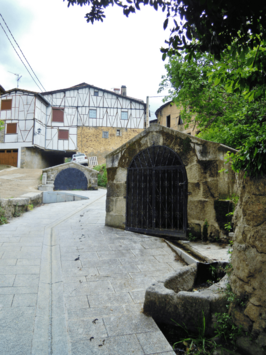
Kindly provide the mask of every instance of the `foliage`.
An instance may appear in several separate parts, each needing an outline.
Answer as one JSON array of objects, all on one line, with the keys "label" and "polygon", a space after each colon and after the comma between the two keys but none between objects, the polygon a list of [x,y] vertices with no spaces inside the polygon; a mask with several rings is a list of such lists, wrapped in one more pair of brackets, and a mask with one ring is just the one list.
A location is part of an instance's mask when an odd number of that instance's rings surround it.
[{"label": "foliage", "polygon": [[202,354],[211,354],[211,352],[206,348],[212,348],[216,345],[213,339],[206,336],[206,322],[204,313],[202,310],[202,323],[199,324],[197,334],[190,334],[185,325],[183,326],[182,326],[178,323],[172,319],[172,320],[177,326],[182,328],[185,332],[187,336],[183,339],[173,344],[173,349],[175,349],[176,345],[180,343],[183,343],[187,348],[187,353]]},{"label": "foliage", "polygon": [[[140,10],[142,5],[148,5],[152,7],[156,10],[160,9],[166,13],[166,18],[163,24],[164,29],[171,26],[171,34],[168,42],[168,49],[162,49],[164,59],[167,53],[172,55],[181,49],[185,48],[191,57],[197,52],[212,52],[217,58],[235,38],[240,46],[236,49],[238,53],[244,52],[258,44],[259,40],[258,36],[262,39],[266,39],[266,32],[263,26],[266,22],[266,3],[257,1],[251,2],[247,0],[237,1],[226,0],[220,1],[204,0],[206,1],[186,0],[172,0],[168,1],[160,0],[127,0],[123,2],[120,0],[67,0],[68,6],[73,5],[90,5],[89,12],[85,16],[87,22],[94,23],[94,21],[103,21],[105,17],[105,8],[115,5],[121,7],[125,16]],[[252,32],[253,38],[249,37]]]},{"label": "foliage", "polygon": [[[266,83],[264,83],[266,63],[266,42],[261,42],[259,46],[239,55],[234,44],[225,50],[220,60],[216,60],[210,53],[196,53],[194,59],[187,61],[189,54],[183,50],[181,57],[177,55],[171,57],[166,67],[167,75],[162,77],[159,92],[168,88],[168,95],[165,100],[171,99],[177,106],[181,107],[181,115],[186,124],[193,122],[198,125],[200,132],[198,137],[227,145],[238,150],[237,154],[229,152],[227,156],[226,163],[232,162],[232,168],[237,172],[244,170],[249,176],[258,176],[266,173],[266,165],[262,163],[266,158]],[[234,57],[231,53],[235,48]]]},{"label": "foliage", "polygon": [[3,128],[4,130],[4,122],[0,120],[0,132]]},{"label": "foliage", "polygon": [[242,329],[233,324],[231,316],[227,313],[215,313],[216,320],[215,327],[215,335],[219,337],[224,343],[235,348],[236,341],[238,337],[242,335]]},{"label": "foliage", "polygon": [[33,210],[34,207],[33,204],[28,204],[27,207],[27,211],[29,211]]},{"label": "foliage", "polygon": [[102,164],[102,165],[95,166],[93,169],[99,172],[98,177],[98,186],[106,187],[107,185],[107,175],[106,164]]},{"label": "foliage", "polygon": [[0,225],[6,224],[7,222],[7,218],[5,216],[5,211],[1,206],[0,208]]},{"label": "foliage", "polygon": [[195,237],[192,233],[189,233],[188,236],[189,241],[191,241],[192,242],[197,240],[198,239],[196,235]]}]

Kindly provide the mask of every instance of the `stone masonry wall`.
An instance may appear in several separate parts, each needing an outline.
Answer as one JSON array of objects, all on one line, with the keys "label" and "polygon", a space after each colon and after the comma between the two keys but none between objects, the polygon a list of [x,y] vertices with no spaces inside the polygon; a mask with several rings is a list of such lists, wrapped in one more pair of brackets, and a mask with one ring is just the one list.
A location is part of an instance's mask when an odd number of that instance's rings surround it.
[{"label": "stone masonry wall", "polygon": [[50,165],[49,159],[45,156],[45,152],[39,149],[34,147],[30,148],[23,147],[22,149],[21,147],[21,168],[36,169],[41,169],[49,167]]},{"label": "stone masonry wall", "polygon": [[193,137],[197,133],[199,129],[196,127],[194,122],[189,123],[189,124],[188,128],[185,128],[185,124],[178,124],[181,110],[181,108],[176,106],[175,104],[171,105],[170,103],[164,107],[159,111],[158,116],[158,124],[167,127],[167,121],[166,117],[170,115],[170,128],[183,132],[188,134],[189,132]]},{"label": "stone masonry wall", "polygon": [[[93,156],[97,156],[98,162],[99,165],[105,163],[105,156],[144,130],[142,129],[128,129],[124,128],[104,127],[78,127],[77,139],[77,143],[78,151],[84,153],[89,157]],[[109,132],[109,138],[102,138],[102,131]],[[120,130],[120,136],[117,136],[117,130]]]},{"label": "stone masonry wall", "polygon": [[[148,147],[155,143],[155,145],[164,145],[172,149],[179,154],[186,169],[188,181],[188,226],[192,234],[214,240],[218,238],[223,239],[227,238],[224,228],[224,217],[230,207],[230,201],[219,201],[231,195],[235,190],[235,174],[229,169],[229,174],[217,172],[224,167],[224,156],[228,150],[235,151],[218,143],[208,142],[203,140],[159,125],[152,125],[152,126],[110,154],[106,156],[108,181],[106,209],[106,225],[121,228],[125,228],[126,202],[126,191],[127,169],[131,161],[139,151]],[[206,225],[207,220],[208,228]]]},{"label": "stone masonry wall", "polygon": [[[234,320],[237,325],[242,325],[245,331],[250,332],[257,340],[253,343],[266,347],[266,177],[257,179],[243,178],[241,175],[238,179],[238,187],[239,201],[235,211],[234,218],[235,235],[234,240],[232,256],[232,261],[233,271],[230,280],[233,292],[239,296],[244,300],[244,306],[240,306],[233,310],[233,316]],[[254,350],[254,354],[260,354]]]}]

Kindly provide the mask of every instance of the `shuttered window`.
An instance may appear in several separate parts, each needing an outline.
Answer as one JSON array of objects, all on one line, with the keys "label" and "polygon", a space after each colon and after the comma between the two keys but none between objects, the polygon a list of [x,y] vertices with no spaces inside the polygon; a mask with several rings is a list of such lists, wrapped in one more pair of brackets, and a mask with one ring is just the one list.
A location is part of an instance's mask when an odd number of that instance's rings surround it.
[{"label": "shuttered window", "polygon": [[4,100],[2,98],[1,105],[1,110],[11,110],[12,108],[12,99]]},{"label": "shuttered window", "polygon": [[17,123],[7,123],[6,128],[6,134],[16,134],[17,132]]},{"label": "shuttered window", "polygon": [[58,108],[53,108],[52,111],[52,122],[64,122],[64,110],[63,108],[57,109]]},{"label": "shuttered window", "polygon": [[59,130],[58,133],[58,139],[61,140],[68,140],[69,136],[69,131],[67,130]]}]

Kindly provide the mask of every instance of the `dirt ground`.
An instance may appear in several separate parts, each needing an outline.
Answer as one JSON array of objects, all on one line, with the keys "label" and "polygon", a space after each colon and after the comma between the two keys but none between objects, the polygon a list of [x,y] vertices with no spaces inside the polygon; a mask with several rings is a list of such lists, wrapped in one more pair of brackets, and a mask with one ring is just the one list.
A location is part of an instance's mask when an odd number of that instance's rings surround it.
[{"label": "dirt ground", "polygon": [[42,169],[28,169],[12,168],[7,168],[3,169],[3,165],[0,165],[0,198],[12,198],[19,197],[26,193],[38,191],[37,188],[41,183],[40,178],[42,173]]}]

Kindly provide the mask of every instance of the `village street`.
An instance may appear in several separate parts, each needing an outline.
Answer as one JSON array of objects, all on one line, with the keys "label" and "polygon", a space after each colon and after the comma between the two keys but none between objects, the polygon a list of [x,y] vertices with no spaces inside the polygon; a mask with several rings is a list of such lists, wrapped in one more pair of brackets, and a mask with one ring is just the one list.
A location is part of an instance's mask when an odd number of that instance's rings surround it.
[{"label": "village street", "polygon": [[105,204],[106,190],[88,191],[89,200],[44,205],[13,219],[10,223],[0,227],[0,324],[1,328],[0,343],[0,355],[59,354],[88,354],[133,355],[148,354],[175,354],[153,320],[142,313],[142,307],[146,288],[161,277],[183,266],[183,264],[175,260],[175,254],[161,239],[123,231],[105,226]]}]

